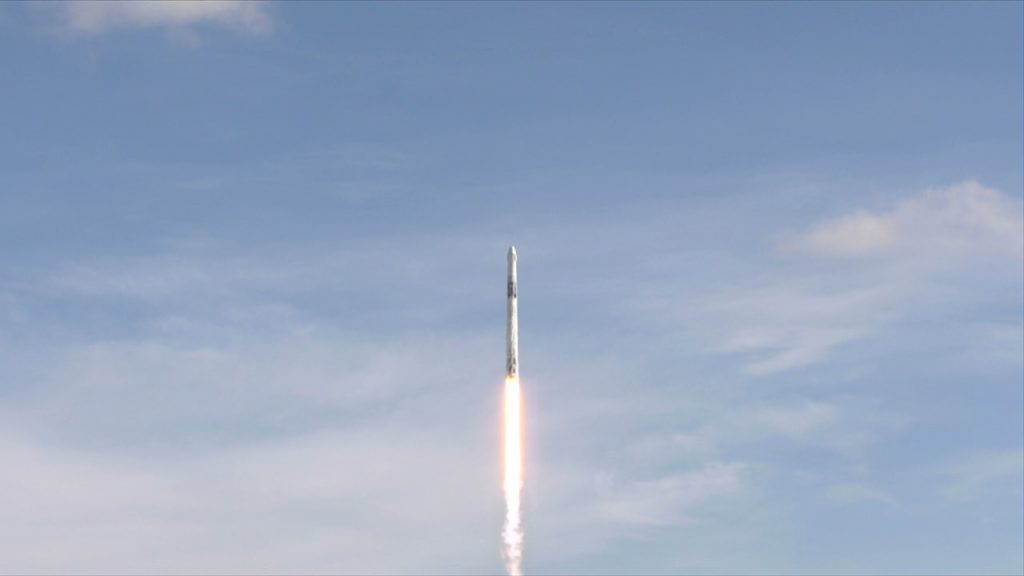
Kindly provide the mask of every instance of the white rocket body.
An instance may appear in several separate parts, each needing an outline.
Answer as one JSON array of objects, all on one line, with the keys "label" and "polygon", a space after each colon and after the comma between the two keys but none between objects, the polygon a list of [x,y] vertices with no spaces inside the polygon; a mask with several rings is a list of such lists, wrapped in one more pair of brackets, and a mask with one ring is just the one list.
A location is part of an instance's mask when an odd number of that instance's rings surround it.
[{"label": "white rocket body", "polygon": [[508,265],[507,288],[507,339],[506,378],[518,378],[518,320],[517,297],[517,256],[514,246],[509,248],[507,259]]}]

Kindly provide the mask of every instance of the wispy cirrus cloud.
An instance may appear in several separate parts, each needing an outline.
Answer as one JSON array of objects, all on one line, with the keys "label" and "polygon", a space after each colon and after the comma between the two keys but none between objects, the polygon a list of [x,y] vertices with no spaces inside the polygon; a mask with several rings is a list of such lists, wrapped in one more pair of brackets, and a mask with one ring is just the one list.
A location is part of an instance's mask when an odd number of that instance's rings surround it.
[{"label": "wispy cirrus cloud", "polygon": [[999,493],[1013,493],[1020,504],[1024,491],[1021,487],[1024,479],[1024,451],[1010,449],[980,452],[961,458],[947,465],[938,472],[943,482],[941,491],[944,496],[954,501],[964,501],[982,498]]},{"label": "wispy cirrus cloud", "polygon": [[642,436],[628,445],[624,451],[632,463],[641,466],[667,458],[679,462],[687,462],[729,454],[760,446],[814,446],[836,454],[855,456],[861,453],[886,432],[903,426],[904,422],[892,413],[862,399],[849,398],[830,402],[806,399],[796,399],[783,402],[760,401],[741,404],[716,405],[710,402],[704,407],[702,417],[687,417],[687,423],[674,428],[666,423],[667,431],[661,430]]},{"label": "wispy cirrus cloud", "polygon": [[1014,283],[1019,284],[1024,248],[1024,207],[1017,198],[974,181],[965,181],[950,186],[930,189],[897,201],[891,209],[876,212],[860,209],[846,215],[817,222],[781,242],[775,260],[788,274],[771,275],[757,285],[743,283],[709,299],[705,306],[725,329],[709,349],[714,352],[745,356],[744,372],[764,376],[810,366],[831,359],[837,350],[872,338],[915,315],[942,313],[942,309],[993,300],[979,295],[983,290],[1012,292]]},{"label": "wispy cirrus cloud", "polygon": [[722,336],[721,342],[711,348],[713,352],[744,355],[748,358],[743,371],[756,375],[773,374],[811,365],[825,360],[835,348],[867,337],[875,331],[886,315],[885,302],[891,297],[882,289],[824,291],[819,287],[809,287],[790,282],[781,282],[777,285],[747,290],[743,293],[718,297],[708,306],[721,318],[734,318],[735,326]]},{"label": "wispy cirrus cloud", "polygon": [[997,251],[1020,256],[1023,247],[1024,227],[1021,202],[998,190],[987,187],[973,179],[942,188],[933,188],[899,202],[889,210],[876,212],[862,210],[812,225],[809,230],[784,244],[785,248],[818,256],[837,257],[877,256],[896,253],[917,256],[927,255],[935,258],[966,251]]},{"label": "wispy cirrus cloud", "polygon": [[599,478],[597,504],[598,515],[606,520],[619,523],[653,526],[678,524],[690,521],[695,507],[715,499],[733,495],[742,489],[742,474],[746,465],[740,462],[709,462],[698,469],[680,472],[648,480],[635,480],[622,483],[610,477]]},{"label": "wispy cirrus cloud", "polygon": [[60,4],[67,28],[73,32],[89,34],[100,34],[120,29],[135,29],[156,28],[168,30],[187,30],[199,25],[215,25],[250,34],[264,34],[271,31],[272,23],[264,3],[239,0],[215,0],[196,2],[186,0],[120,1],[115,2],[86,0]]},{"label": "wispy cirrus cloud", "polygon": [[[31,356],[12,349],[9,378],[32,377],[32,390],[7,402],[20,427],[50,441],[102,449],[97,461],[153,446],[191,458],[201,450],[235,462],[238,450],[272,451],[265,440],[293,438],[296,451],[280,456],[304,471],[303,458],[323,458],[326,451],[298,445],[327,426],[352,427],[345,440],[358,449],[364,439],[384,433],[388,442],[364,444],[386,453],[417,442],[414,430],[447,437],[453,406],[487,410],[491,352],[500,349],[500,329],[471,320],[456,330],[440,329],[435,318],[475,314],[489,300],[494,278],[501,279],[502,238],[458,229],[442,238],[409,237],[333,246],[330,252],[292,252],[279,245],[241,250],[216,245],[178,246],[153,254],[66,259],[34,272],[35,285],[14,294],[22,299],[48,297],[140,320],[126,336],[95,336]],[[913,296],[927,295],[927,270],[900,276],[872,263],[812,257],[806,267],[794,267],[787,254],[770,254],[769,267],[731,252],[737,275],[715,269],[699,279],[671,232],[678,224],[669,220],[663,229],[621,233],[632,245],[599,244],[598,261],[616,261],[630,281],[610,277],[601,266],[575,266],[571,276],[554,256],[566,258],[611,224],[587,222],[530,230],[535,330],[533,352],[530,401],[536,401],[546,461],[531,467],[531,488],[545,509],[535,522],[537,533],[583,555],[653,529],[696,530],[710,520],[705,510],[737,509],[739,500],[756,497],[782,465],[777,452],[810,450],[854,462],[892,425],[871,406],[871,397],[838,397],[825,387],[788,396],[729,397],[728,390],[749,393],[750,376],[765,377],[823,364],[915,312]],[[594,320],[645,294],[670,295],[660,300],[673,308],[630,308],[613,326],[646,330],[694,357],[738,359],[739,369],[700,373],[674,357],[668,362],[625,341],[608,355],[587,352],[608,350],[609,326],[567,335],[540,316],[556,304]],[[870,489],[891,493],[856,474],[818,481],[830,501],[872,500]],[[332,532],[344,549],[380,547],[390,533],[369,523]],[[330,495],[311,489],[308,502],[298,488],[272,512],[290,517],[318,498],[358,499],[359,489],[335,484]],[[309,558],[332,558],[329,541],[307,541],[266,548],[267,565],[298,552]],[[242,503],[263,490],[285,492],[304,480],[284,475],[255,491],[248,485],[224,516],[240,523]],[[331,318],[331,306],[310,304],[313,297],[357,304]],[[428,521],[422,510],[399,518],[399,525],[421,526]],[[382,501],[408,487],[391,484],[369,496]],[[204,491],[190,486],[180,496],[203,505]],[[194,477],[243,472],[198,467]],[[265,475],[268,468],[245,462],[244,474]],[[411,476],[414,465],[396,461],[391,470]],[[357,554],[343,567],[369,567]],[[179,534],[159,520],[155,534]],[[358,412],[372,414],[371,422],[348,421]],[[421,566],[448,567],[414,554]],[[246,534],[240,547],[265,541]],[[453,473],[474,462],[451,461]],[[651,370],[631,371],[630,363],[647,365]],[[196,512],[193,524],[213,522]],[[795,464],[794,476],[811,467]],[[432,320],[417,324],[427,309]],[[125,566],[146,566],[139,558]]]},{"label": "wispy cirrus cloud", "polygon": [[[6,429],[0,431],[0,451],[8,467],[0,482],[0,505],[5,512],[0,528],[6,565],[25,573],[161,573],[281,573],[300,567],[307,573],[356,573],[487,572],[497,567],[488,529],[497,507],[479,487],[499,480],[480,453],[487,448],[479,441],[468,443],[463,431],[440,433],[376,427],[372,430],[324,430],[296,437],[267,440],[209,454],[119,456],[108,451],[71,450],[42,443]],[[450,542],[450,532],[432,529],[441,517],[446,527],[458,526],[459,542]],[[402,554],[389,553],[396,546]]]},{"label": "wispy cirrus cloud", "polygon": [[826,500],[837,505],[862,505],[866,503],[873,504],[895,505],[898,501],[890,495],[872,486],[857,482],[845,482],[826,487],[824,494]]}]

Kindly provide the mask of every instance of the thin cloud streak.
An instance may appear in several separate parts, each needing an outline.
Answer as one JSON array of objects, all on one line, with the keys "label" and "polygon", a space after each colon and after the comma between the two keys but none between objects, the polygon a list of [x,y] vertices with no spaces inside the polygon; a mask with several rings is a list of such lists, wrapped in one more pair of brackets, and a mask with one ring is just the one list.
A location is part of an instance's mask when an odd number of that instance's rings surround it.
[{"label": "thin cloud streak", "polygon": [[264,3],[239,0],[213,0],[198,2],[183,0],[119,1],[84,0],[64,3],[60,5],[65,14],[67,27],[72,32],[95,35],[109,32],[119,29],[130,29],[161,28],[169,30],[193,28],[198,25],[212,24],[251,34],[265,34],[271,32],[272,24]]},{"label": "thin cloud streak", "polygon": [[[31,447],[50,442],[66,448],[41,458],[62,461],[67,451],[101,462],[126,460],[154,445],[189,462],[208,457],[238,462],[238,455],[294,440],[297,452],[270,466],[243,464],[239,470],[198,466],[194,475],[262,476],[279,467],[307,470],[308,461],[328,458],[326,450],[302,447],[325,428],[335,429],[357,451],[370,436],[385,434],[385,440],[364,445],[381,453],[402,452],[422,432],[461,445],[453,431],[487,416],[489,350],[500,351],[501,328],[489,333],[490,322],[443,330],[448,314],[490,314],[485,295],[492,286],[501,294],[502,262],[488,256],[504,252],[501,237],[455,231],[441,239],[411,237],[337,248],[328,255],[308,251],[293,259],[258,246],[242,252],[185,243],[151,256],[70,261],[36,272],[11,303],[30,297],[66,299],[116,314],[126,305],[140,320],[134,331],[119,338],[82,335],[35,355],[10,378],[30,377],[30,390],[11,396],[8,407]],[[712,522],[699,513],[706,506],[729,510],[758,497],[780,465],[765,451],[809,447],[858,466],[866,450],[900,424],[900,417],[872,409],[873,390],[848,400],[836,399],[831,388],[782,401],[755,394],[751,382],[829,362],[910,314],[907,284],[916,288],[921,276],[887,276],[886,271],[845,266],[823,281],[817,270],[786,268],[746,277],[759,263],[743,253],[726,253],[738,274],[694,279],[691,269],[663,267],[682,247],[664,240],[678,223],[668,217],[660,229],[617,234],[614,224],[586,221],[527,231],[524,260],[531,244],[544,247],[526,277],[536,309],[554,306],[659,338],[667,350],[686,349],[690,359],[739,359],[739,368],[707,373],[679,369],[677,359],[658,357],[656,348],[620,346],[596,360],[591,351],[609,351],[604,332],[561,334],[536,330],[526,388],[547,413],[538,416],[542,436],[526,497],[528,519],[534,505],[545,507],[534,533],[558,540],[582,557],[656,527],[690,527]],[[583,292],[543,279],[564,277],[561,252],[610,230],[631,243],[602,245],[604,252],[582,256],[621,262],[622,274],[642,278],[640,290],[598,268],[584,267],[572,280]],[[282,565],[287,554],[304,553],[311,571],[330,564],[336,542],[313,536],[265,548],[265,566]],[[373,324],[347,326],[305,303],[310,292],[359,301],[372,292],[378,300],[364,312]],[[381,549],[385,529],[372,522],[334,528],[341,551]],[[312,494],[351,502],[363,493],[328,473]],[[313,504],[288,497],[266,513],[292,519]],[[176,494],[200,508],[210,495],[187,478]],[[223,513],[230,523],[241,522],[244,497],[258,497],[248,487]],[[412,553],[416,567],[449,571],[449,563]],[[398,525],[424,526],[427,512],[413,506]],[[450,471],[487,463],[492,453],[482,448],[477,461],[452,460]],[[244,533],[224,549],[263,544],[262,535]],[[288,485],[305,486],[302,475],[259,490],[288,493]],[[411,478],[416,464],[399,460],[388,470]],[[373,476],[376,464],[350,464],[351,474]],[[345,567],[376,569],[357,551]],[[152,534],[181,534],[158,517]],[[403,492],[409,487],[386,485],[371,499],[386,502],[388,490]],[[579,348],[570,354],[549,345],[568,339]],[[227,421],[237,437],[223,439],[215,431]],[[647,376],[637,376],[636,364],[665,369]],[[226,553],[209,564],[237,569]],[[152,468],[133,469],[144,488]],[[478,442],[486,447],[491,439],[483,426]],[[168,572],[190,569],[167,560]],[[438,315],[421,322],[423,307]],[[20,357],[12,342],[4,355]],[[326,486],[336,488],[329,496],[316,491]],[[492,552],[497,542],[476,544]],[[373,417],[350,418],[362,410]]]},{"label": "thin cloud streak", "polygon": [[939,259],[966,252],[992,252],[1003,253],[1020,258],[1024,249],[1024,208],[1019,201],[998,190],[984,186],[977,181],[969,180],[943,188],[933,188],[899,202],[889,211],[875,213],[864,210],[815,224],[808,231],[783,245],[786,249],[824,257],[862,257],[892,254]]},{"label": "thin cloud streak", "polygon": [[[260,442],[211,455],[131,457],[54,448],[6,431],[0,434],[0,450],[10,467],[0,480],[0,504],[6,513],[0,531],[5,544],[5,564],[22,572],[130,573],[149,572],[200,573],[278,573],[295,568],[295,554],[301,554],[304,573],[337,573],[339,566],[352,573],[414,573],[431,572],[480,573],[492,566],[487,527],[493,505],[478,487],[497,480],[481,454],[482,444],[426,431],[378,430],[370,431],[323,431],[290,439]],[[430,529],[439,514],[464,537],[449,543],[449,534]],[[399,543],[403,554],[389,554],[387,542]]]}]

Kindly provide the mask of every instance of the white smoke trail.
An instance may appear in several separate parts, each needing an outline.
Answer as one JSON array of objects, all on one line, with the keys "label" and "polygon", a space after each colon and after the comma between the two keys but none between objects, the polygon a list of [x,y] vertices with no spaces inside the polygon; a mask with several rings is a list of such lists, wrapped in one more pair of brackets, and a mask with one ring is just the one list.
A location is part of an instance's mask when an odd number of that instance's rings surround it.
[{"label": "white smoke trail", "polygon": [[521,522],[520,499],[523,482],[522,455],[522,429],[521,394],[518,377],[510,377],[505,380],[504,397],[505,412],[504,417],[504,492],[506,503],[506,516],[502,534],[506,569],[509,576],[521,576],[522,572],[521,568],[523,533]]}]

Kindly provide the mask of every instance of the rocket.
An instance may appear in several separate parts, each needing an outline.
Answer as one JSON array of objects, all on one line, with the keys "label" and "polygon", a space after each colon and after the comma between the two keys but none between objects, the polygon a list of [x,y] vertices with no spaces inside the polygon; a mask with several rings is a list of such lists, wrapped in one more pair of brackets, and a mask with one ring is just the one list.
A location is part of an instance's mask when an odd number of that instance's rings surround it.
[{"label": "rocket", "polygon": [[510,246],[507,255],[507,297],[506,366],[506,378],[518,378],[518,320],[517,297],[517,254],[514,246]]}]

